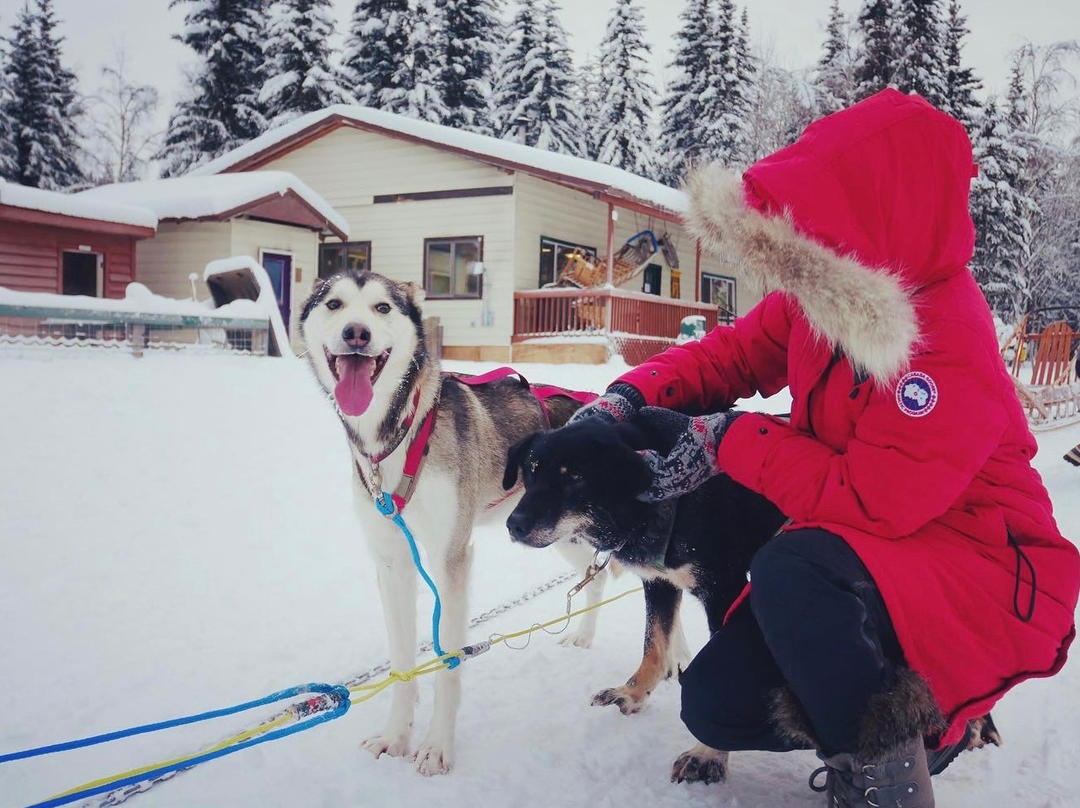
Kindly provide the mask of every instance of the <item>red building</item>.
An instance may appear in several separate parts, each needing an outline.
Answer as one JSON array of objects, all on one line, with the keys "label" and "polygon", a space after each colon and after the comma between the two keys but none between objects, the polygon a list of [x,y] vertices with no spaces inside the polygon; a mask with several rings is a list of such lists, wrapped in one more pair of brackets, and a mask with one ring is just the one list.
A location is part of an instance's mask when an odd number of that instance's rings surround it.
[{"label": "red building", "polygon": [[0,287],[26,291],[122,298],[128,283],[135,281],[135,244],[137,240],[154,236],[158,218],[150,211],[141,207],[97,203],[65,194],[0,182]]}]

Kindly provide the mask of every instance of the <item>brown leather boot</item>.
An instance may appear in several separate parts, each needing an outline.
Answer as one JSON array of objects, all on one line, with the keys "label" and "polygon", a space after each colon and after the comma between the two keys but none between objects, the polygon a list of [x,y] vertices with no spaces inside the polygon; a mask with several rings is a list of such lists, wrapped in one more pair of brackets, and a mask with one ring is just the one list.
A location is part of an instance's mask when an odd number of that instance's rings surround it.
[{"label": "brown leather boot", "polygon": [[[923,737],[919,735],[870,759],[862,759],[850,753],[840,753],[826,757],[819,754],[825,765],[811,774],[810,787],[815,791],[826,793],[829,808],[934,808],[934,800]],[[822,773],[826,774],[824,785],[816,782]]]}]

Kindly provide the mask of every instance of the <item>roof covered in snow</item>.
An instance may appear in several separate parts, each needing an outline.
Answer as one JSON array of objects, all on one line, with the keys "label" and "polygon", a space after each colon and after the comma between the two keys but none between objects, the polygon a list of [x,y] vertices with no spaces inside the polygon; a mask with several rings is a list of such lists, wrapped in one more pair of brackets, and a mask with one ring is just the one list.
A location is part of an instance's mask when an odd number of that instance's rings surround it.
[{"label": "roof covered in snow", "polygon": [[[82,192],[77,197],[94,203],[127,204],[149,208],[162,220],[226,219],[236,215],[245,214],[276,221],[324,229],[347,241],[348,225],[324,198],[292,174],[284,171],[254,171],[219,175],[190,176],[106,185]],[[287,200],[297,201],[299,205],[285,205]]]},{"label": "roof covered in snow", "polygon": [[122,200],[88,199],[82,194],[70,194],[29,187],[0,180],[0,205],[83,219],[93,222],[108,222],[137,227],[155,229],[159,219],[152,210],[132,204],[125,204]]},{"label": "roof covered in snow", "polygon": [[686,195],[679,190],[614,167],[582,158],[557,153],[424,121],[368,107],[353,105],[332,105],[270,130],[249,142],[197,168],[189,175],[207,175],[253,168],[290,149],[297,142],[341,126],[349,126],[382,133],[444,149],[484,162],[569,185],[616,200],[634,202],[673,214],[681,214],[687,207]]}]

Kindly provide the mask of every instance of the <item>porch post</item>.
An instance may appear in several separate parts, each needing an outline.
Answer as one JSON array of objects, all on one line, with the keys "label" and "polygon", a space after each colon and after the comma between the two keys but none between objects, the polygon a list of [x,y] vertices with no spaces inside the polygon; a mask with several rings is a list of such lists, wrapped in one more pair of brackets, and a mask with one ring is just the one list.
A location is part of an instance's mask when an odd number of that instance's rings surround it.
[{"label": "porch post", "polygon": [[614,252],[613,246],[614,242],[614,205],[609,202],[608,205],[606,245],[607,253],[607,266],[606,281],[609,286],[613,284]]},{"label": "porch post", "polygon": [[702,302],[701,299],[701,242],[698,238],[695,243],[696,244],[695,253],[695,290],[693,299],[697,302]]}]

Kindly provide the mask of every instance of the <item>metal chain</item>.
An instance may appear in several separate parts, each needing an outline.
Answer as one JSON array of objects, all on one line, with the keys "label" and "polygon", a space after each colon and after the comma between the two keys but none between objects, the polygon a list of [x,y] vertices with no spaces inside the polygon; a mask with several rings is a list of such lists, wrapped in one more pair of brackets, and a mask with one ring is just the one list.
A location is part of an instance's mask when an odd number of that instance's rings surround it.
[{"label": "metal chain", "polygon": [[[470,619],[468,628],[473,629],[507,612],[532,600],[577,576],[575,572],[566,572],[523,593],[514,599],[506,601]],[[169,772],[157,777],[124,787],[83,803],[81,808],[110,808],[121,804],[134,796],[171,779],[181,772],[189,771],[191,767]],[[353,676],[343,684],[348,688],[367,682],[390,671],[390,662],[386,660]],[[433,647],[431,640],[418,646],[418,655],[423,655],[431,651]]]}]

